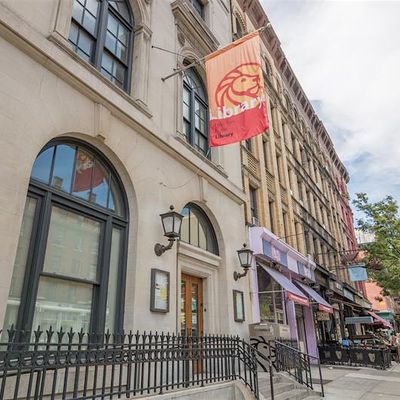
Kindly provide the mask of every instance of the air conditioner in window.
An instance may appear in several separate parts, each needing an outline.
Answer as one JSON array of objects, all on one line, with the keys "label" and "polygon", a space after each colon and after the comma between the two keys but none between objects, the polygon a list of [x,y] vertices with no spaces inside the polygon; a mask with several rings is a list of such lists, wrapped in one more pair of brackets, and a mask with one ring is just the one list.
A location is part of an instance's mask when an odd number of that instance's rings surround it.
[{"label": "air conditioner in window", "polygon": [[253,227],[254,226],[260,226],[259,220],[258,218],[253,216],[251,219]]}]

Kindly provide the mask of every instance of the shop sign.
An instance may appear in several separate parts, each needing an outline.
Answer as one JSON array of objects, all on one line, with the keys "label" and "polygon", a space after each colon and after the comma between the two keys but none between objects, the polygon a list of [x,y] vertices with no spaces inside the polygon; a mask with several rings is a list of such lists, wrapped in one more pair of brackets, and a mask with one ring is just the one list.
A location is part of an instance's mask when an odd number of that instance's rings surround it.
[{"label": "shop sign", "polygon": [[373,319],[372,316],[365,316],[361,317],[346,317],[345,320],[345,324],[349,325],[350,324],[371,324],[373,323]]},{"label": "shop sign", "polygon": [[355,282],[360,281],[366,281],[368,280],[368,276],[367,271],[365,264],[359,264],[355,265],[349,265],[348,268],[349,276],[351,281]]},{"label": "shop sign", "polygon": [[343,288],[343,296],[350,300],[354,301],[354,297],[353,293],[348,290],[345,288]]},{"label": "shop sign", "polygon": [[326,312],[321,311],[317,311],[316,313],[316,317],[317,321],[329,321],[330,319],[330,314]]},{"label": "shop sign", "polygon": [[263,240],[263,254],[276,261],[282,265],[287,267],[288,266],[288,262],[287,253],[286,253],[270,243],[269,241]]},{"label": "shop sign", "polygon": [[313,277],[312,270],[310,266],[303,263],[299,261],[297,261],[297,265],[299,273],[300,274],[310,279],[314,280]]}]

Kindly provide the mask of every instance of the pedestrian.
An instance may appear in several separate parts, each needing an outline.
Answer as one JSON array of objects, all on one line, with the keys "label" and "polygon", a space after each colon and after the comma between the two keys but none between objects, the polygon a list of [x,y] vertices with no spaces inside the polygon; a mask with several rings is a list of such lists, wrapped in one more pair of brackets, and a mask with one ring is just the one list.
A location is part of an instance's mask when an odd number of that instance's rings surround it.
[{"label": "pedestrian", "polygon": [[346,335],[342,340],[341,343],[342,347],[347,348],[351,347],[350,346],[350,341],[347,337]]},{"label": "pedestrian", "polygon": [[400,357],[399,344],[397,336],[394,331],[391,333],[390,342],[390,346],[392,355],[394,355],[394,357],[395,361],[399,362],[400,361]]}]

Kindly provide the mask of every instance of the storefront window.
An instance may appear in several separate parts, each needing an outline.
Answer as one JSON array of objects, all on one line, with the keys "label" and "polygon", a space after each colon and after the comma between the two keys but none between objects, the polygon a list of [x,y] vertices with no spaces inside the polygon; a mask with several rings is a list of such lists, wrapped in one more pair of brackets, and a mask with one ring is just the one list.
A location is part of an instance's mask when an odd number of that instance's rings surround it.
[{"label": "storefront window", "polygon": [[261,322],[272,322],[281,324],[285,324],[286,322],[284,307],[284,299],[282,287],[272,279],[272,278],[262,267],[258,266],[257,268],[259,304],[260,310],[260,318]]}]

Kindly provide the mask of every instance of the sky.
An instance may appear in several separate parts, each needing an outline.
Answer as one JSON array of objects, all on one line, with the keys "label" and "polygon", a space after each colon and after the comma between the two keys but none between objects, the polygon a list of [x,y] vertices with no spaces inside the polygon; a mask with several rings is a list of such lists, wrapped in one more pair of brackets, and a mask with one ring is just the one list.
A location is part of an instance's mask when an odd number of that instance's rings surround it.
[{"label": "sky", "polygon": [[352,199],[357,192],[366,192],[373,202],[391,194],[400,204],[400,0],[390,1],[378,0],[374,1],[282,0],[260,0],[272,25],[280,40],[282,48],[302,87],[331,136],[337,152],[350,174],[349,192]]}]

